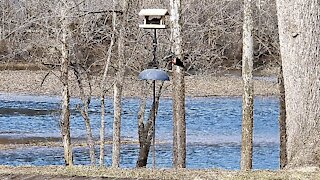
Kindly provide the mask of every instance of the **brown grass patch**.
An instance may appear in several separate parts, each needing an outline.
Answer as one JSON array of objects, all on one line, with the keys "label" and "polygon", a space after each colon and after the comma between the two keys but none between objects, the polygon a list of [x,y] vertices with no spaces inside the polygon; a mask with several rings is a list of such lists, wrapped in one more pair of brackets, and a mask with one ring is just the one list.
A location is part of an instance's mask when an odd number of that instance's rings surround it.
[{"label": "brown grass patch", "polygon": [[34,167],[29,167],[25,166],[19,167],[4,166],[0,166],[0,174],[4,175],[9,174],[23,174],[24,177],[38,175],[45,177],[52,176],[56,178],[59,177],[88,177],[95,178],[100,177],[132,179],[320,179],[320,171],[316,170],[308,172],[302,171],[286,171],[282,170],[278,171],[266,171],[268,170],[258,171],[245,172],[239,171],[231,171],[215,169],[198,170],[184,169],[147,169],[143,168],[139,169],[125,169],[103,168],[99,168],[87,166],[78,166],[70,167],[56,166]]},{"label": "brown grass patch", "polygon": [[[47,76],[48,71],[32,71],[26,70],[14,71],[7,70],[3,71],[0,71],[0,88],[1,92],[10,93],[16,93],[40,95],[61,95],[62,84],[58,78],[60,74],[59,72],[53,72]],[[224,96],[241,96],[243,89],[241,76],[220,76],[209,75],[205,76],[185,76],[186,88],[186,96],[193,97]],[[269,96],[272,95],[278,95],[278,89],[277,82],[264,79],[255,79],[254,82],[255,95]],[[137,76],[128,76],[125,80],[124,90],[123,95],[126,97],[136,97],[140,96],[140,90],[142,85],[142,81],[138,80]],[[92,77],[92,83],[93,96],[99,96],[99,91],[100,77]],[[72,74],[70,77],[71,81],[70,87],[72,96],[78,96],[79,92],[76,83],[75,78]],[[164,83],[166,87],[162,95],[166,97],[171,97],[172,91],[172,81]],[[113,85],[113,77],[108,78],[107,86],[109,89],[106,96],[112,96],[113,92],[112,83]]]}]

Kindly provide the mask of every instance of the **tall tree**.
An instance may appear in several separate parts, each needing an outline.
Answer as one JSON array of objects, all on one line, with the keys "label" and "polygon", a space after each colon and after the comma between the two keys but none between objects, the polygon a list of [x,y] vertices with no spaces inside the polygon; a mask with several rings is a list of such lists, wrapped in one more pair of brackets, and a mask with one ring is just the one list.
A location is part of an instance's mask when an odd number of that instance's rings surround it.
[{"label": "tall tree", "polygon": [[244,11],[243,34],[243,46],[242,69],[242,74],[244,89],[243,95],[242,110],[242,140],[241,161],[240,166],[241,170],[248,170],[252,169],[252,162],[253,140],[253,73],[252,75],[253,69],[253,57],[254,59],[253,52],[253,29],[252,6],[252,0],[244,0]]},{"label": "tall tree", "polygon": [[[125,63],[126,65],[125,58],[124,40],[125,38],[125,26],[127,19],[126,19],[128,8],[128,4],[129,0],[121,0],[120,6],[122,11],[122,17],[120,20],[120,22],[116,28],[117,30],[118,40],[117,38],[118,46],[118,71],[116,75],[116,81],[114,85],[114,111],[113,134],[113,138],[112,161],[112,167],[116,168],[120,166],[120,161],[121,129],[121,113],[122,105],[121,107],[122,91],[124,81],[125,69]],[[118,7],[119,2],[116,2],[119,0],[114,0],[113,2],[116,8]]]},{"label": "tall tree", "polygon": [[[186,130],[185,109],[185,87],[184,72],[184,68],[179,66],[174,66],[173,73],[173,164],[175,168],[186,168]],[[171,32],[172,52],[181,60],[183,59],[182,52],[182,47],[181,24],[181,0],[170,0],[170,6],[171,10],[170,17],[172,25],[171,28]]]},{"label": "tall tree", "polygon": [[108,51],[103,74],[102,79],[100,85],[100,90],[101,110],[101,119],[100,138],[100,153],[99,164],[100,166],[104,166],[104,157],[105,137],[105,101],[106,87],[106,83],[109,67],[111,59],[113,45],[114,45],[115,38],[114,31],[115,33],[116,20],[116,16],[117,16],[116,12],[112,12],[112,23],[113,31],[111,35],[111,39]]},{"label": "tall tree", "polygon": [[319,24],[320,20],[320,5],[318,0],[297,0],[293,1],[287,0],[277,0],[280,46],[284,77],[287,124],[287,167],[291,168],[313,166],[320,167],[320,81],[319,77],[320,71],[320,28]]},{"label": "tall tree", "polygon": [[60,4],[61,20],[60,19],[61,25],[61,40],[57,40],[61,42],[61,80],[63,85],[61,109],[62,108],[60,123],[62,137],[64,149],[64,155],[65,163],[68,167],[69,166],[73,165],[72,151],[70,133],[70,103],[69,80],[68,81],[69,74],[69,68],[70,62],[68,50],[68,36],[69,38],[68,27],[69,24],[67,12],[66,2],[62,2],[58,4]]}]

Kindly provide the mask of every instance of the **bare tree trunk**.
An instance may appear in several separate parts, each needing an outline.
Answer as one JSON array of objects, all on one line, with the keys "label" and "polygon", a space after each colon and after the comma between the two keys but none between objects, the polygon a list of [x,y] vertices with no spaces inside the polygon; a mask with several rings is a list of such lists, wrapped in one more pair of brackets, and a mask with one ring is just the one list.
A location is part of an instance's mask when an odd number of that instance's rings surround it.
[{"label": "bare tree trunk", "polygon": [[0,40],[3,40],[5,36],[5,11],[4,2],[1,2],[1,8],[0,23]]},{"label": "bare tree trunk", "polygon": [[146,167],[150,148],[151,142],[155,138],[153,137],[154,133],[154,125],[156,120],[157,119],[153,117],[153,113],[155,112],[155,117],[156,117],[158,110],[160,99],[161,94],[164,83],[165,82],[162,82],[155,98],[154,106],[152,106],[151,112],[150,112],[148,120],[146,124],[144,122],[144,118],[146,103],[147,95],[146,91],[146,87],[145,85],[142,89],[142,94],[140,102],[140,106],[138,114],[138,125],[139,143],[140,147],[139,156],[136,165],[136,167]]},{"label": "bare tree trunk", "polygon": [[71,145],[70,130],[70,102],[68,74],[69,74],[69,63],[70,65],[68,50],[67,50],[68,22],[66,15],[65,9],[63,6],[61,9],[61,22],[62,36],[61,43],[62,41],[61,50],[61,80],[63,85],[62,100],[62,109],[60,123],[61,128],[62,138],[64,149],[64,153],[65,165],[68,166],[72,166],[73,164],[72,149]]},{"label": "bare tree trunk", "polygon": [[280,139],[280,169],[282,169],[286,166],[287,162],[287,150],[286,146],[287,142],[286,123],[286,115],[285,98],[285,94],[284,79],[283,74],[282,65],[280,65],[280,71],[278,75],[278,82],[280,95],[279,100],[280,104],[280,108],[279,110],[280,112],[279,117],[279,121]]},{"label": "bare tree trunk", "polygon": [[[89,107],[91,99],[92,92],[91,87],[89,75],[85,70],[84,72],[81,66],[81,60],[84,60],[84,57],[81,52],[78,45],[77,44],[77,38],[76,34],[74,34],[73,39],[76,41],[73,46],[75,54],[76,54],[76,62],[73,67],[74,69],[74,73],[77,78],[77,83],[79,88],[79,92],[80,98],[82,102],[82,105],[78,105],[77,107],[81,114],[85,122],[87,138],[87,144],[89,148],[90,159],[91,161],[91,165],[94,166],[96,165],[95,147],[95,143],[94,143],[92,131],[89,114]],[[74,30],[73,34],[76,31]]]},{"label": "bare tree trunk", "polygon": [[[183,67],[175,66],[173,70],[173,120],[174,118],[173,129],[173,166],[176,168],[186,168],[186,132],[185,109],[185,90],[184,71]],[[171,16],[172,27],[171,28],[171,40],[173,44],[172,48],[172,52],[174,52],[178,57],[178,58],[182,60],[182,48],[181,25],[181,4],[180,0],[170,0]]]},{"label": "bare tree trunk", "polygon": [[72,26],[72,39],[73,43],[69,46],[72,46],[74,55],[74,62],[76,63],[72,63],[72,65],[77,82],[78,85],[80,98],[82,102],[82,104],[77,105],[77,107],[81,114],[85,122],[87,138],[87,144],[89,148],[90,159],[91,161],[91,165],[94,166],[96,165],[95,146],[95,144],[93,138],[92,130],[91,125],[89,114],[89,107],[91,99],[92,91],[90,81],[90,76],[84,67],[82,67],[82,61],[86,60],[85,59],[85,55],[84,57],[82,50],[81,52],[81,43],[82,43],[80,35],[80,30],[76,23]]},{"label": "bare tree trunk", "polygon": [[128,7],[127,0],[122,0],[123,18],[122,16],[121,22],[118,33],[118,55],[119,67],[116,79],[116,82],[114,86],[114,113],[113,134],[113,141],[112,162],[112,167],[114,168],[118,168],[120,164],[120,160],[121,132],[121,112],[122,106],[121,108],[122,90],[124,81],[125,69],[125,61],[124,52],[125,54],[124,45],[124,38],[126,15],[127,9]]},{"label": "bare tree trunk", "polygon": [[[121,106],[122,90],[121,71],[123,58],[122,60],[123,51],[122,46],[123,40],[121,36],[121,28],[118,32],[118,37],[117,35],[118,41],[118,61],[119,67],[118,72],[116,76],[116,81],[114,85],[114,98],[113,103],[114,107],[114,111],[113,132],[113,138],[112,157],[112,167],[117,169],[120,165],[120,156],[121,136]],[[113,1],[114,5],[114,8],[118,6],[118,2],[119,1],[115,0]],[[116,29],[120,29],[117,26]]]},{"label": "bare tree trunk", "polygon": [[252,169],[252,162],[253,140],[253,74],[252,76],[253,68],[253,33],[252,35],[253,29],[252,8],[252,4],[251,0],[244,0],[244,12],[243,35],[243,47],[242,70],[242,74],[244,87],[243,102],[242,107],[243,105],[242,118],[242,140],[241,161],[240,166],[241,170],[247,171]]},{"label": "bare tree trunk", "polygon": [[83,108],[79,107],[78,109],[80,110],[81,114],[85,121],[86,130],[87,136],[87,144],[89,148],[89,152],[90,156],[91,165],[94,166],[96,165],[96,158],[94,148],[95,143],[94,142],[92,134],[92,129],[90,124],[90,120],[88,112],[89,108],[89,104],[88,103],[84,103],[83,106],[84,106]]},{"label": "bare tree trunk", "polygon": [[100,136],[100,151],[99,162],[99,166],[102,167],[105,165],[105,157],[104,159],[105,153],[104,154],[105,146],[105,94],[104,92],[100,92],[103,93],[100,95],[101,105],[101,119]]},{"label": "bare tree trunk", "polygon": [[86,97],[84,93],[84,87],[80,84],[82,84],[81,79],[78,83],[80,91],[80,97],[82,100],[82,108],[79,106],[78,108],[85,122],[87,138],[87,144],[89,148],[89,152],[90,156],[91,165],[94,166],[96,165],[95,144],[93,137],[92,131],[90,118],[89,115],[89,107],[91,99],[91,89],[89,95]]},{"label": "bare tree trunk", "polygon": [[320,62],[319,58],[320,50],[320,28],[319,24],[320,20],[320,6],[319,1],[314,1],[297,0],[293,1],[287,0],[277,0],[277,4],[279,28],[280,48],[282,61],[285,90],[287,133],[287,168],[308,167],[320,167],[320,81],[319,77],[320,71]]},{"label": "bare tree trunk", "polygon": [[141,89],[140,106],[138,114],[138,127],[139,143],[140,147],[139,156],[136,165],[136,167],[146,167],[151,141],[147,141],[148,139],[148,137],[146,131],[150,130],[145,128],[144,117],[146,106],[147,95],[146,90],[147,89],[146,86],[147,82],[145,80],[144,85]]},{"label": "bare tree trunk", "polygon": [[174,96],[173,96],[175,99],[173,103],[174,107],[173,111],[174,113],[174,152],[176,153],[174,156],[174,167],[177,168],[185,168],[186,166],[186,131],[185,110],[185,89],[184,74],[184,70],[180,67],[176,66],[174,70],[173,77],[174,81],[173,84],[174,88],[173,90]]},{"label": "bare tree trunk", "polygon": [[110,62],[112,53],[112,49],[114,44],[115,38],[114,40],[114,35],[116,23],[116,12],[113,12],[112,19],[113,32],[112,35],[110,45],[108,51],[107,58],[104,70],[104,73],[101,82],[100,86],[101,92],[100,98],[101,100],[101,119],[100,138],[100,155],[99,162],[100,166],[104,166],[104,158],[105,136],[105,96],[106,80],[108,72]]},{"label": "bare tree trunk", "polygon": [[122,83],[121,79],[117,82],[115,83],[114,88],[114,113],[113,132],[113,140],[112,159],[112,167],[114,168],[118,168],[120,165],[120,158],[121,134],[121,108],[122,88]]},{"label": "bare tree trunk", "polygon": [[3,21],[1,17],[0,19],[0,23],[1,21],[0,26],[0,41],[3,40],[4,35],[3,34],[3,30],[2,21]]}]

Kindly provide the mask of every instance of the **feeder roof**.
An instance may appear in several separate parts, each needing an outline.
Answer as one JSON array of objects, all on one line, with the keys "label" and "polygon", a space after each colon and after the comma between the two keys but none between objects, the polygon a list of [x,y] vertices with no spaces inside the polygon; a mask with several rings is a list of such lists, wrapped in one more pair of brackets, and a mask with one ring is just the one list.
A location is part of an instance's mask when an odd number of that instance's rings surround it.
[{"label": "feeder roof", "polygon": [[166,72],[160,69],[147,69],[145,70],[140,73],[138,78],[142,80],[153,80],[168,81],[170,80],[169,77]]},{"label": "feeder roof", "polygon": [[139,12],[139,16],[162,16],[169,15],[168,10],[166,9],[143,9]]}]

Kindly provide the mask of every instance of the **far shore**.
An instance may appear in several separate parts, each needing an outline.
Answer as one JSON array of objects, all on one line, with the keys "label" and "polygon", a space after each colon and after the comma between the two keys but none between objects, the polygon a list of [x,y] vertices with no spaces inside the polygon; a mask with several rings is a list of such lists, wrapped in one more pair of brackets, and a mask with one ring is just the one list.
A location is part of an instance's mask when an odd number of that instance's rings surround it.
[{"label": "far shore", "polygon": [[[36,95],[61,96],[62,83],[59,80],[59,72],[53,72],[48,75],[48,71],[13,70],[2,70],[0,73],[0,93],[8,93],[21,94]],[[230,74],[226,73],[221,75],[199,75],[185,76],[186,90],[186,97],[203,97],[226,96],[241,96],[243,91],[242,78],[237,74]],[[276,76],[272,75],[270,76],[262,76],[254,77],[254,94],[257,96],[276,96],[279,94]],[[144,83],[135,76],[126,76],[123,91],[123,97],[140,97],[141,88]],[[99,83],[100,85],[100,77],[93,77],[91,82],[92,86],[92,95],[97,97],[100,93]],[[75,97],[80,95],[75,81],[75,76],[70,76],[71,82],[70,87],[71,95]],[[164,86],[163,97],[171,97],[172,93],[172,81],[167,81]],[[106,86],[108,90],[106,95],[112,97],[113,89],[112,87],[113,83],[113,77],[109,77]],[[149,92],[151,96],[151,88]]]},{"label": "far shore", "polygon": [[[63,147],[62,141],[60,137],[15,137],[1,136],[1,133],[0,136],[0,151],[3,150],[17,149],[29,147]],[[85,138],[72,138],[72,146],[75,147],[83,147],[87,146],[87,142]],[[129,140],[125,138],[122,138],[121,142],[123,145],[126,144],[139,144],[138,140],[133,140],[135,139]],[[112,140],[110,138],[105,140],[105,144],[107,145],[112,144]],[[94,139],[95,143],[98,147],[100,140],[96,139],[95,140]],[[158,142],[157,140],[157,144],[167,143],[169,142]]]}]

